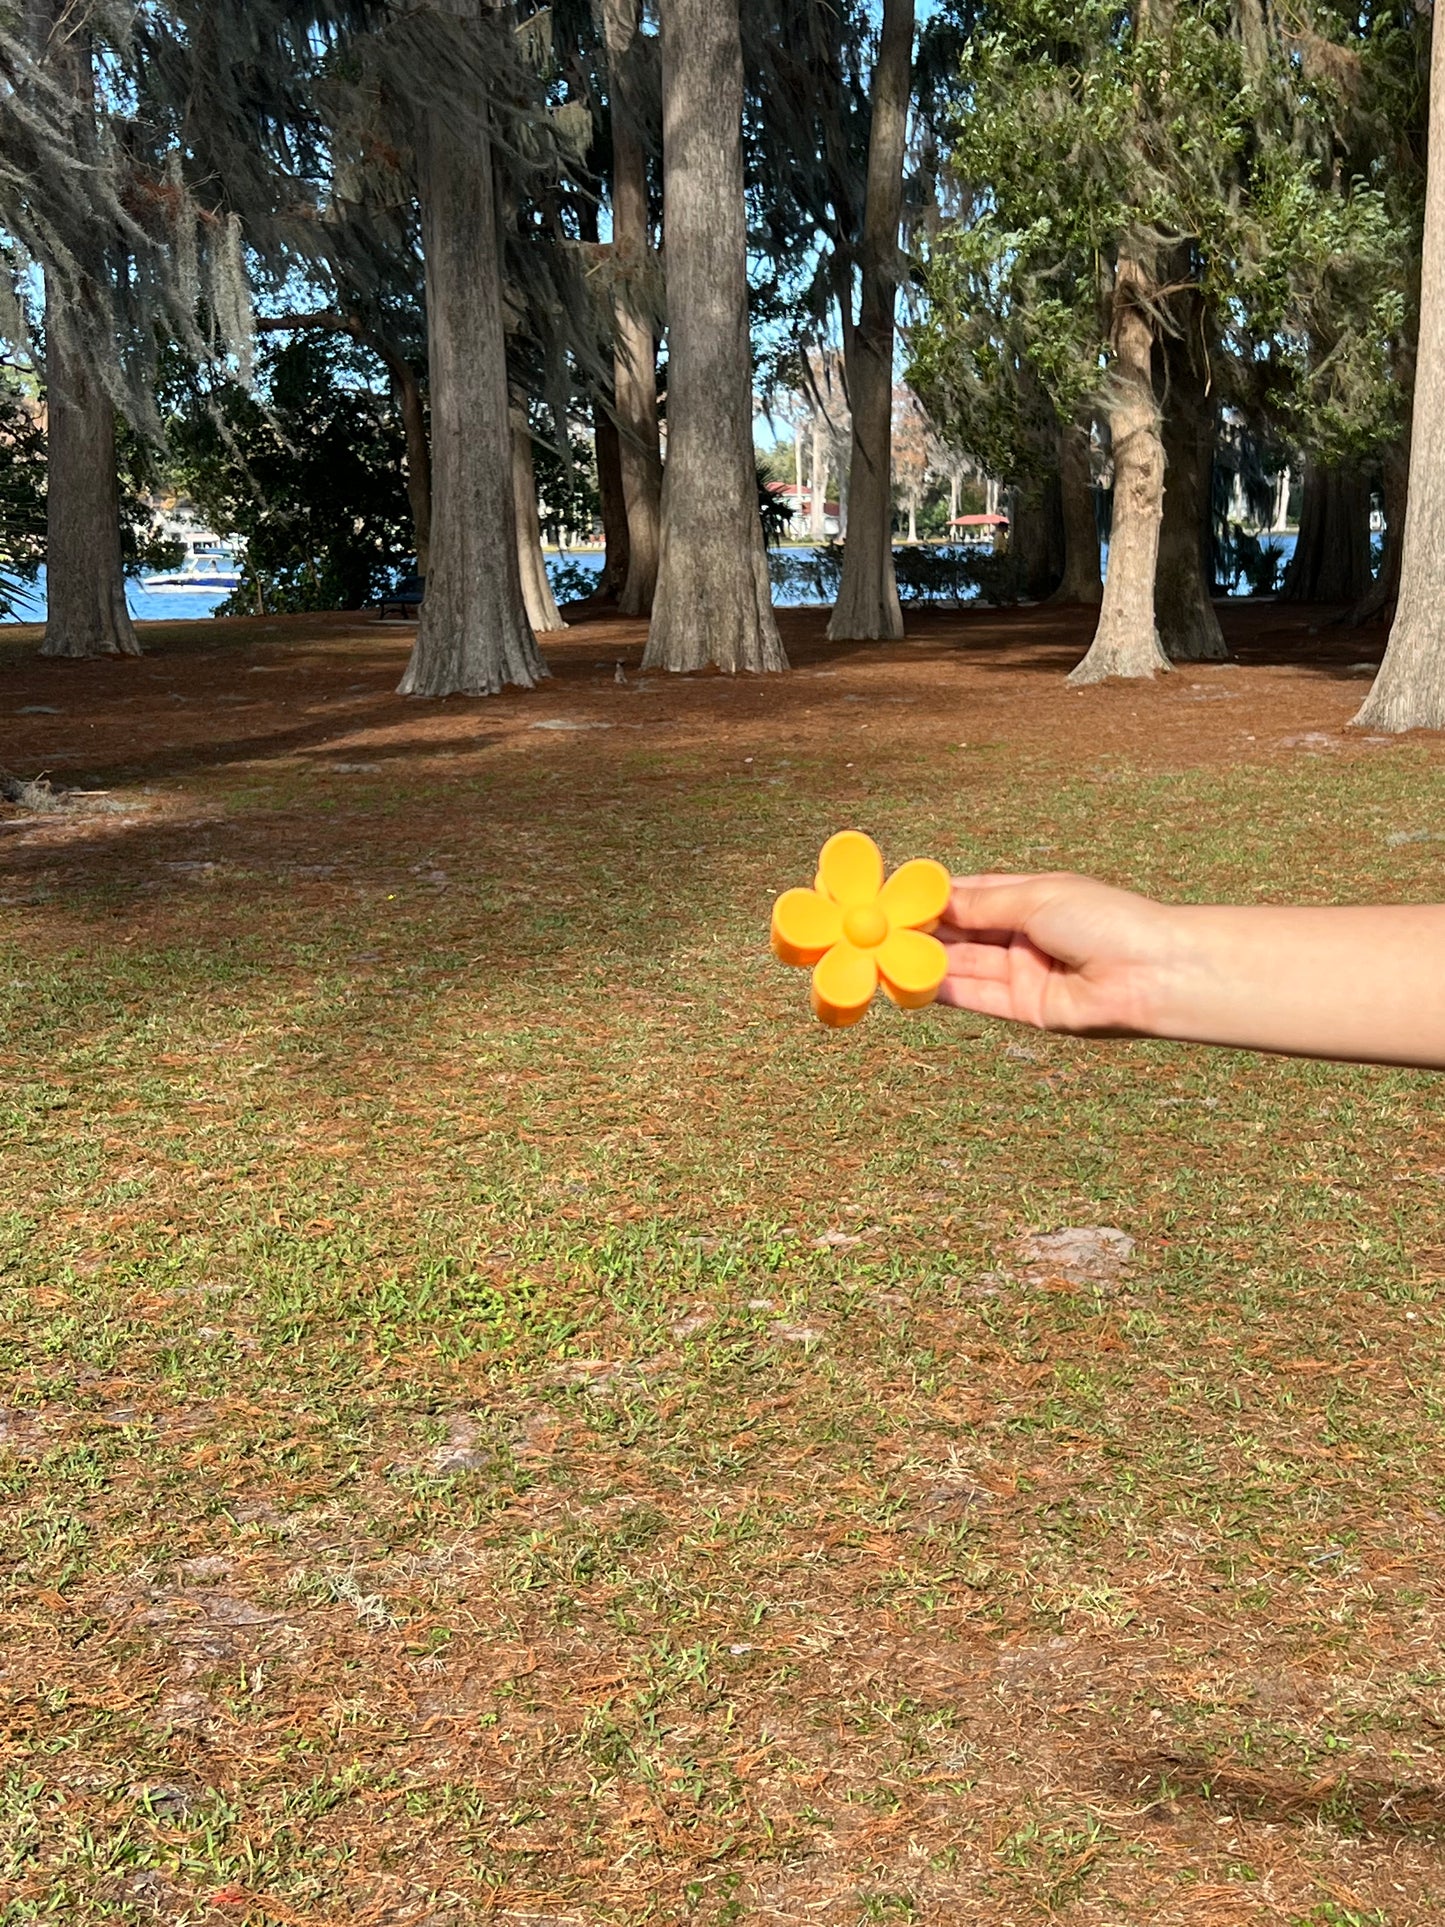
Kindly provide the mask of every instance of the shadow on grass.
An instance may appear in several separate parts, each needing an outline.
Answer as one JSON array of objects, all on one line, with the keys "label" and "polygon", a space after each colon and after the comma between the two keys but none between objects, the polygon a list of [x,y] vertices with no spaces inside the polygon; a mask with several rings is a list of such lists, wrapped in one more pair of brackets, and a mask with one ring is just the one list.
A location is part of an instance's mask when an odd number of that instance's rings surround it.
[{"label": "shadow on grass", "polygon": [[1335,1772],[1307,1782],[1282,1773],[1252,1772],[1230,1764],[1157,1753],[1110,1761],[1109,1784],[1135,1802],[1156,1801],[1155,1817],[1167,1818],[1169,1805],[1182,1799],[1205,1802],[1212,1812],[1275,1825],[1328,1826],[1339,1832],[1438,1838],[1445,1834],[1445,1790],[1436,1785],[1402,1785]]}]

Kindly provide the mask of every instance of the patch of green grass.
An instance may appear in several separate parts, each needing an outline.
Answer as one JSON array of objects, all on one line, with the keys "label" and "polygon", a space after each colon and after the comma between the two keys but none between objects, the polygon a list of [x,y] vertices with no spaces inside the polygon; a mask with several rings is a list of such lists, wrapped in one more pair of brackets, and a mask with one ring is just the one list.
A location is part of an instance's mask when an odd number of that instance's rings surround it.
[{"label": "patch of green grass", "polygon": [[[882,1008],[851,1034],[826,1036],[763,945],[768,905],[847,813],[899,854],[929,850],[955,865],[1071,864],[1193,898],[1428,894],[1431,846],[1383,840],[1445,811],[1437,753],[1165,768],[1101,745],[1005,743],[946,759],[880,699],[916,670],[864,664],[869,737],[788,729],[720,684],[687,685],[646,749],[515,734],[502,754],[452,744],[450,776],[401,755],[314,805],[319,773],[262,758],[266,787],[223,767],[184,778],[185,809],[218,829],[139,828],[45,851],[46,901],[0,903],[0,1687],[10,1748],[0,1810],[0,1922],[195,1921],[232,1888],[256,1920],[564,1918],[992,1918],[1005,1906],[1082,1922],[1135,1919],[1270,1876],[1300,1922],[1425,1921],[1438,1872],[1440,1683],[1421,1659],[1434,1640],[1442,1477],[1442,1127],[1435,1079],[1150,1045],[1094,1045]],[[1018,1238],[1064,1225],[1120,1225],[1140,1241],[1134,1264],[1103,1283],[1030,1276]],[[1199,1788],[1228,1763],[1252,1776],[1221,1818]],[[1390,1826],[1406,1900],[1388,1899],[1370,1837]],[[1344,1878],[1367,1896],[1354,1914],[1327,1895]]]}]

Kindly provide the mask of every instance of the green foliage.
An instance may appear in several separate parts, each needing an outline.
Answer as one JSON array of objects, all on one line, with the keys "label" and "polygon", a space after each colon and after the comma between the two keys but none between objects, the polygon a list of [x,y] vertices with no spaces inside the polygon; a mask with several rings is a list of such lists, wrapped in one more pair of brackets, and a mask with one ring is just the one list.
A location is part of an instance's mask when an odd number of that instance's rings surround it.
[{"label": "green foliage", "polygon": [[[42,417],[33,397],[15,379],[0,382],[0,619],[25,613],[24,585],[35,581],[45,561],[47,450]],[[127,574],[177,567],[184,557],[184,545],[160,532],[147,499],[159,480],[154,452],[122,424],[118,437],[118,455],[122,557]]]},{"label": "green foliage", "polygon": [[1174,298],[1196,289],[1203,299],[1216,399],[1231,399],[1328,460],[1362,452],[1399,425],[1395,351],[1410,319],[1399,263],[1415,250],[1418,188],[1407,159],[1380,158],[1377,120],[1386,103],[1400,109],[1419,44],[1401,29],[1362,31],[1357,22],[1330,22],[1340,42],[1261,29],[1253,38],[1238,0],[1157,9],[1143,29],[1131,11],[1105,0],[1017,0],[987,9],[959,55],[948,161],[957,210],[932,240],[923,269],[929,307],[914,337],[910,378],[941,430],[970,447],[994,473],[1026,478],[1037,466],[1053,422],[1100,405],[1108,392],[1111,279],[1122,246],[1156,262],[1160,328],[1175,326]]},{"label": "green foliage", "polygon": [[755,463],[759,515],[765,544],[771,550],[786,539],[792,520],[791,504],[774,492],[769,486],[770,477],[764,462],[760,460]]},{"label": "green foliage", "polygon": [[178,569],[186,558],[185,544],[178,538],[165,534],[157,522],[150,499],[167,488],[171,479],[165,455],[135,431],[122,418],[117,420],[117,456],[122,564],[127,576]]},{"label": "green foliage", "polygon": [[1226,522],[1222,531],[1215,533],[1215,565],[1217,578],[1230,594],[1245,593],[1257,597],[1276,595],[1279,589],[1287,560],[1286,552],[1267,536],[1261,537],[1245,529],[1237,523]]},{"label": "green foliage", "polygon": [[586,601],[598,592],[599,575],[581,563],[549,556],[545,558],[546,571],[554,597],[560,605]]},{"label": "green foliage", "polygon": [[32,405],[14,382],[0,383],[0,619],[14,614],[22,584],[33,581],[44,559],[45,527],[45,438]]},{"label": "green foliage", "polygon": [[565,452],[543,435],[533,434],[533,452],[540,521],[544,537],[556,542],[564,530],[589,531],[600,519],[600,500],[593,449],[579,437],[570,437]]},{"label": "green foliage", "polygon": [[272,611],[361,607],[378,594],[413,552],[414,538],[402,471],[403,440],[379,365],[369,353],[344,336],[309,333],[260,350],[256,394],[229,383],[189,399],[172,418],[168,435],[180,477],[205,520],[219,533],[242,538],[247,546],[243,581],[223,613],[251,612],[260,596]]},{"label": "green foliage", "polygon": [[[1017,572],[1012,557],[979,545],[907,545],[894,548],[894,563],[900,598],[905,603],[951,605],[980,598],[998,606],[1018,600]],[[831,604],[836,598],[841,580],[845,544],[836,541],[821,547],[774,552],[768,559],[774,592],[788,592],[802,602]]]}]

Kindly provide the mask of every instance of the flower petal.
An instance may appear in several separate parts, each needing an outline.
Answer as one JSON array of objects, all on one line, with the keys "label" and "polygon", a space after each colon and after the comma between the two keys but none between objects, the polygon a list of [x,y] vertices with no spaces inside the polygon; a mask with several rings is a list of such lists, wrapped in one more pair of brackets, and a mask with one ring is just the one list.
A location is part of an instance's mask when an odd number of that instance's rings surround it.
[{"label": "flower petal", "polygon": [[844,908],[873,901],[882,887],[884,868],[881,853],[872,839],[858,831],[842,831],[829,838],[820,854],[817,883],[820,889]]},{"label": "flower petal", "polygon": [[865,1013],[878,985],[878,972],[873,953],[861,950],[846,942],[840,942],[831,948],[814,969],[811,992],[811,1007],[819,1020],[830,1027],[841,1028],[857,1023]]},{"label": "flower petal", "polygon": [[771,946],[775,955],[787,965],[812,966],[839,940],[842,930],[842,913],[835,903],[815,890],[796,887],[785,892],[774,903],[771,925]]},{"label": "flower petal", "polygon": [[901,865],[881,888],[880,901],[894,929],[932,930],[947,909],[952,889],[952,877],[943,865],[931,859],[913,859]]},{"label": "flower petal", "polygon": [[936,938],[916,930],[894,930],[874,954],[885,992],[894,1003],[905,1008],[921,1008],[933,1002],[947,972],[947,957],[943,946]]}]

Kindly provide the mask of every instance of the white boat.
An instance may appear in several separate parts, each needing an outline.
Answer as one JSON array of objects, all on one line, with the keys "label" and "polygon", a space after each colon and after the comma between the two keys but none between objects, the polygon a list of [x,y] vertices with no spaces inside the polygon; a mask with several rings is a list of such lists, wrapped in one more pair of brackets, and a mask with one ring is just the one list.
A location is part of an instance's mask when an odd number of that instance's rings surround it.
[{"label": "white boat", "polygon": [[148,576],[142,579],[142,587],[151,592],[205,592],[232,591],[240,586],[241,576],[234,557],[225,553],[192,555],[181,571]]}]

